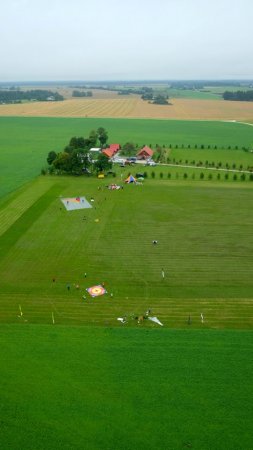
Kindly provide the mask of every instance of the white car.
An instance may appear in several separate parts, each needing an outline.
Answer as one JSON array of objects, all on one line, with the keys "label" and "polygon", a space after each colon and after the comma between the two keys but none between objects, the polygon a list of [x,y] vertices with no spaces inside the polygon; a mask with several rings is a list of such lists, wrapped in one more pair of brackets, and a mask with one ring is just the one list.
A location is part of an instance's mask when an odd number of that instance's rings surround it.
[{"label": "white car", "polygon": [[153,166],[153,167],[157,165],[154,161],[147,161],[146,166]]},{"label": "white car", "polygon": [[114,164],[115,163],[124,164],[125,163],[125,159],[121,158],[117,158],[113,159]]}]

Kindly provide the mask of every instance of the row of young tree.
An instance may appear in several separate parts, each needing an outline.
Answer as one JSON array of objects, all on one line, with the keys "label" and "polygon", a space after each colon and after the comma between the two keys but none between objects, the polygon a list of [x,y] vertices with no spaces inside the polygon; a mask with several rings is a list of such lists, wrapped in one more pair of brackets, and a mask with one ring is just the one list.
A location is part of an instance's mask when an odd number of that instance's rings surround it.
[{"label": "row of young tree", "polygon": [[36,89],[34,90],[29,90],[25,91],[19,90],[0,90],[0,103],[17,103],[23,101],[30,101],[34,100],[39,101],[50,101],[48,100],[60,101],[64,100],[64,97],[58,93],[48,90],[44,90]]},{"label": "row of young tree", "polygon": [[[241,173],[243,174],[237,173],[229,173],[225,172],[224,174],[219,173],[215,173],[209,172],[210,173],[199,172],[201,173],[195,172],[190,173],[184,172],[186,173],[175,173],[167,172],[169,173],[160,172],[160,174],[156,174],[153,170],[150,175],[153,180],[158,175],[162,179],[167,177],[169,179],[181,179],[204,180],[220,180],[245,181],[253,181],[253,173],[249,174]],[[145,171],[144,178],[148,178],[148,174]]]},{"label": "row of young tree", "polygon": [[72,137],[69,142],[61,152],[49,151],[47,158],[47,162],[49,166],[49,172],[66,173],[76,175],[80,175],[86,173],[90,173],[94,171],[98,172],[111,169],[112,165],[107,156],[100,152],[97,159],[94,163],[90,151],[90,149],[96,146],[98,142],[101,148],[105,146],[108,140],[108,133],[104,128],[100,127],[96,130],[91,130],[87,138],[81,137]]}]

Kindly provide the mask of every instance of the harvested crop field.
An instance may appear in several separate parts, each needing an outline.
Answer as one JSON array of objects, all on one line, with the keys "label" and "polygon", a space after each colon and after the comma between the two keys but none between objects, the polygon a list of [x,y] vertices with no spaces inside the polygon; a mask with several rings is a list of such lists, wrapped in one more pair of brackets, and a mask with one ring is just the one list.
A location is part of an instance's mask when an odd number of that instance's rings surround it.
[{"label": "harvested crop field", "polygon": [[238,102],[211,100],[171,99],[172,105],[154,105],[144,101],[135,96],[125,98],[99,98],[69,99],[62,102],[41,102],[27,103],[12,105],[0,105],[0,116],[37,116],[60,117],[107,117],[130,118],[145,118],[195,120],[235,120],[240,121],[253,122],[253,102]]}]

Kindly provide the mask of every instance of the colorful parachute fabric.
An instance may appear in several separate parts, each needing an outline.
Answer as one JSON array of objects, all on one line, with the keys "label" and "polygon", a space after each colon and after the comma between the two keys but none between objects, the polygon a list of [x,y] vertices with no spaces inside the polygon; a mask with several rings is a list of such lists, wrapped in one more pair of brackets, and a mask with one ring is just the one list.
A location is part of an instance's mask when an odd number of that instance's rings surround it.
[{"label": "colorful parachute fabric", "polygon": [[96,285],[86,289],[89,294],[93,297],[95,297],[103,295],[108,292],[106,290],[102,285]]}]

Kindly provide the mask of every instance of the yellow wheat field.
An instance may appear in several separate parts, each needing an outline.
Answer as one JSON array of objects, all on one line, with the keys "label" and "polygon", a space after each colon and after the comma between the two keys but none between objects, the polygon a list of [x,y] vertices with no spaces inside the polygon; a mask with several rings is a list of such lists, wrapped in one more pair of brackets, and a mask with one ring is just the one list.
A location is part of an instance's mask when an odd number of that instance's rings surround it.
[{"label": "yellow wheat field", "polygon": [[253,102],[236,102],[217,100],[171,99],[171,105],[154,105],[142,100],[137,96],[133,96],[123,97],[116,96],[113,98],[87,98],[75,99],[71,98],[61,102],[37,102],[12,105],[0,105],[0,116],[26,116],[71,117],[102,117],[135,118],[179,119],[188,120],[233,120],[249,122],[253,122]]}]

